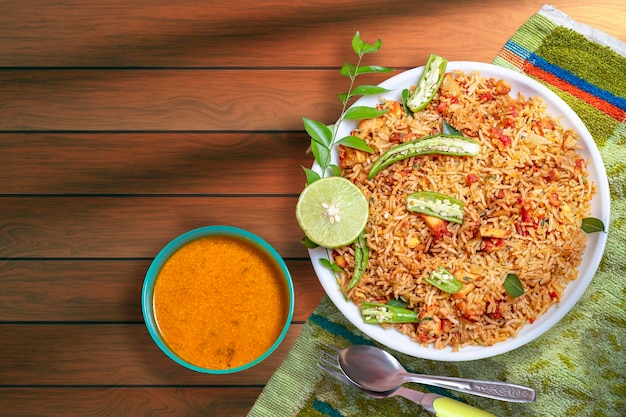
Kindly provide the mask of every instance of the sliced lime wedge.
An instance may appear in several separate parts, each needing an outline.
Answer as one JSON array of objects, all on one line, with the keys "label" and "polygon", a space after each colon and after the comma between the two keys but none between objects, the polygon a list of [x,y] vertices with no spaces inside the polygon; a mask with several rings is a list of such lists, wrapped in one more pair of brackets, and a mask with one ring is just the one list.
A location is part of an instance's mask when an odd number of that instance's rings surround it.
[{"label": "sliced lime wedge", "polygon": [[340,177],[327,177],[316,181],[306,187],[300,195],[296,208],[296,218],[301,228],[309,239],[322,247],[333,248],[345,246],[353,242],[364,229],[367,223],[369,211],[368,202],[359,188],[347,179]]}]

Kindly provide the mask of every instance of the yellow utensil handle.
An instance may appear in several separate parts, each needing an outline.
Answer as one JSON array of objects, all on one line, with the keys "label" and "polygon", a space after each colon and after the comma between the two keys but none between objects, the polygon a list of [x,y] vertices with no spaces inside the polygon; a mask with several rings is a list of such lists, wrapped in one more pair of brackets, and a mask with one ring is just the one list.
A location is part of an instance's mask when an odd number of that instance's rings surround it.
[{"label": "yellow utensil handle", "polygon": [[432,406],[437,417],[495,417],[495,415],[485,411],[481,410],[470,405],[447,397],[440,397],[433,401]]}]

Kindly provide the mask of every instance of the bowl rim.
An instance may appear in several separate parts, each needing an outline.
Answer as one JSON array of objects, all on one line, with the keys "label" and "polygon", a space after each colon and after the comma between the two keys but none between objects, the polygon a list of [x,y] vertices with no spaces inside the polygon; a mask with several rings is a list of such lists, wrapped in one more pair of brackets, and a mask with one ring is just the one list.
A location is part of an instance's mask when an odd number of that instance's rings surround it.
[{"label": "bowl rim", "polygon": [[[236,373],[250,368],[258,364],[272,354],[284,339],[290,326],[293,317],[295,302],[295,296],[293,282],[290,272],[281,256],[269,243],[259,236],[244,229],[227,225],[211,225],[190,230],[178,236],[165,245],[158,253],[152,261],[145,275],[142,289],[141,302],[143,319],[150,336],[163,353],[176,363],[193,371],[210,374],[225,374]],[[156,325],[153,306],[153,291],[156,280],[163,265],[179,248],[192,241],[205,237],[218,235],[231,236],[239,238],[254,245],[272,258],[281,271],[287,287],[289,300],[288,313],[282,331],[271,346],[262,354],[252,361],[234,368],[222,369],[213,369],[197,366],[179,357],[164,341]]]}]

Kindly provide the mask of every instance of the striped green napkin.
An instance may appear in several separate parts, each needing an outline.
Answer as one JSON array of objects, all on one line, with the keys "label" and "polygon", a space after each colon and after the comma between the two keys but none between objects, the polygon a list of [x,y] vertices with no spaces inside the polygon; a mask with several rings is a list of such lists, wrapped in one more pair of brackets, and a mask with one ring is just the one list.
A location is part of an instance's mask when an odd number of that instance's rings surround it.
[{"label": "striped green napkin", "polygon": [[[587,125],[599,148],[609,177],[611,196],[611,221],[607,247],[598,272],[580,302],[551,330],[534,341],[514,351],[491,358],[467,362],[438,362],[413,358],[390,350],[408,369],[433,374],[495,380],[505,380],[535,387],[538,391],[538,401],[528,404],[508,403],[436,389],[431,390],[466,402],[499,416],[626,416],[625,344],[626,334],[624,277],[626,269],[626,44],[584,25],[579,24],[551,6],[545,6],[520,27],[504,46],[492,63],[523,72],[548,86],[570,105]],[[321,347],[328,343],[343,347],[352,344],[376,344],[345,320],[328,298],[324,298],[307,322],[284,362],[270,380],[251,411],[248,417],[309,416],[313,417],[386,416],[428,416],[420,407],[401,398],[374,400],[322,374],[316,363]],[[413,385],[424,392],[428,388]]]}]

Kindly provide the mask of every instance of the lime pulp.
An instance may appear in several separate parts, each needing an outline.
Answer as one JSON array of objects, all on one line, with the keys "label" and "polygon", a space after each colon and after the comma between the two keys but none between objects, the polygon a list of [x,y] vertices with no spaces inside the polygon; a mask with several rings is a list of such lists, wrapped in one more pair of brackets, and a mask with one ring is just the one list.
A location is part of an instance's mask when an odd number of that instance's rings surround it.
[{"label": "lime pulp", "polygon": [[367,223],[369,212],[368,202],[359,188],[347,179],[335,176],[320,179],[307,186],[300,194],[296,208],[296,217],[299,224],[308,239],[323,247],[334,248],[351,244],[364,230]]}]

